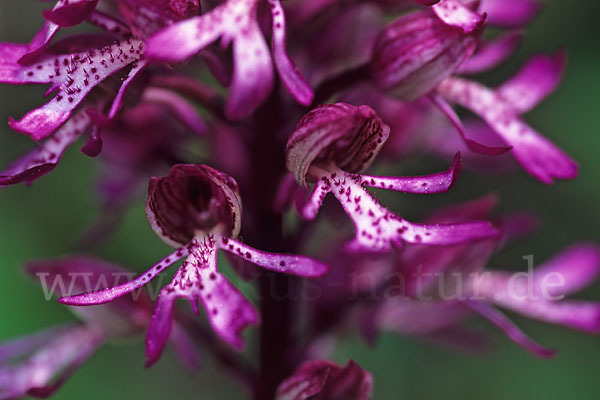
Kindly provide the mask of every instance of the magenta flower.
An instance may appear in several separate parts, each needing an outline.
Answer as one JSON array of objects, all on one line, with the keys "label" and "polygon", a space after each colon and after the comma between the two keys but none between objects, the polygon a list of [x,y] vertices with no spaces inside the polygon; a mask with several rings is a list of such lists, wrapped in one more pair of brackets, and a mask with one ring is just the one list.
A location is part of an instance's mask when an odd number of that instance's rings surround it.
[{"label": "magenta flower", "polygon": [[[69,308],[81,319],[81,323],[71,323],[46,329],[40,332],[0,344],[0,398],[5,399],[21,398],[27,395],[37,397],[49,397],[93,354],[108,341],[136,336],[142,333],[151,316],[150,303],[145,294],[140,292],[136,301],[130,297],[124,297],[111,304],[83,309],[79,308]],[[40,281],[45,290],[57,290],[59,296],[68,296],[79,291],[106,287],[108,282],[125,278],[127,272],[111,264],[83,257],[72,257],[51,261],[36,261],[29,264],[25,270],[33,278]],[[181,326],[177,326],[178,335],[172,338],[174,347],[184,364],[189,367],[197,368],[198,362],[196,350],[186,332]]]},{"label": "magenta flower", "polygon": [[369,166],[388,137],[389,129],[370,107],[365,106],[357,107],[343,103],[321,106],[304,116],[289,139],[287,149],[287,165],[299,184],[308,188],[308,181],[315,182],[310,198],[300,211],[303,218],[310,219],[315,218],[327,193],[333,193],[355,225],[356,236],[349,246],[356,250],[381,251],[389,250],[392,246],[402,247],[402,242],[429,244],[451,244],[483,239],[495,236],[497,232],[488,222],[476,222],[463,224],[433,225],[423,225],[411,223],[399,217],[380,205],[374,197],[364,189],[368,186],[403,192],[428,194],[445,192],[451,188],[460,174],[460,160],[458,154],[449,171],[418,177],[382,177],[359,174]]},{"label": "magenta flower", "polygon": [[475,29],[483,24],[483,18],[478,19],[475,26],[461,29],[447,24],[439,18],[437,14],[430,10],[425,10],[410,13],[392,22],[381,31],[374,47],[370,68],[372,79],[375,85],[382,90],[390,93],[395,97],[405,100],[415,100],[431,91],[441,82],[448,77],[467,59],[472,55],[476,47],[482,29]]},{"label": "magenta flower", "polygon": [[[564,56],[559,54],[555,56],[539,56],[532,59],[511,79],[495,91],[478,83],[458,78],[448,78],[437,87],[437,92],[444,98],[469,109],[481,117],[493,131],[504,142],[512,148],[511,154],[524,170],[544,183],[550,184],[555,179],[574,179],[579,171],[575,161],[551,142],[521,120],[520,114],[530,111],[539,102],[555,89],[561,77],[564,63]],[[440,103],[441,108],[453,116],[455,116],[444,103]],[[464,130],[458,122],[459,130]]]},{"label": "magenta flower", "polygon": [[329,361],[319,360],[315,360],[302,363],[293,374],[281,383],[277,391],[276,400],[325,400],[334,399],[357,400],[367,400],[371,398],[372,394],[373,379],[370,373],[364,370],[352,360],[342,367]]},{"label": "magenta flower", "polygon": [[[148,40],[148,58],[169,62],[183,61],[190,58],[209,45],[219,39],[223,48],[231,44],[233,48],[234,67],[231,88],[226,107],[227,115],[234,120],[247,117],[263,103],[273,87],[273,71],[271,55],[260,28],[257,16],[260,0],[227,0],[205,15],[194,17],[172,25],[157,33]],[[280,77],[287,89],[299,103],[306,105],[311,104],[313,92],[287,55],[286,46],[285,15],[279,0],[267,0],[271,12],[272,26],[272,57]]]},{"label": "magenta flower", "polygon": [[[135,77],[143,68],[145,64],[140,61],[143,55],[144,45],[142,41],[133,38],[119,41],[113,44],[109,44],[112,39],[106,40],[104,46],[81,51],[52,54],[46,52],[38,57],[32,65],[20,65],[18,60],[28,52],[28,45],[5,43],[0,44],[0,82],[12,84],[50,84],[47,94],[55,93],[54,97],[46,104],[29,112],[18,121],[11,120],[9,124],[13,129],[26,134],[36,141],[47,138],[69,119],[75,109],[93,89],[105,79],[126,67],[131,67],[127,78],[123,82],[112,104],[108,117],[113,118],[121,105],[124,92]],[[76,45],[77,36],[66,40]]]},{"label": "magenta flower", "polygon": [[[527,336],[509,319],[489,304],[494,304],[532,318],[590,333],[600,333],[600,302],[564,300],[565,296],[576,292],[595,281],[600,273],[600,247],[589,244],[581,244],[570,247],[542,265],[526,273],[507,272],[484,269],[498,245],[531,229],[531,218],[515,217],[499,220],[503,235],[503,241],[490,240],[464,245],[434,248],[419,246],[409,247],[401,257],[399,265],[402,276],[407,278],[401,285],[403,292],[398,294],[397,282],[391,282],[389,291],[398,295],[382,301],[376,313],[369,316],[366,328],[369,332],[372,324],[378,328],[416,336],[439,343],[466,346],[470,343],[478,345],[483,341],[473,332],[457,324],[474,311],[501,329],[511,340],[537,356],[551,357],[555,352],[540,345]],[[484,217],[496,201],[491,197],[486,197],[436,216],[432,220],[446,223],[453,221]]]},{"label": "magenta flower", "polygon": [[[379,36],[374,49],[374,56],[370,65],[373,82],[381,89],[400,99],[413,100],[429,95],[434,104],[442,110],[457,129],[470,150],[489,155],[497,155],[510,151],[515,160],[529,173],[544,183],[552,183],[554,179],[573,179],[578,173],[577,164],[565,153],[522,121],[519,115],[530,110],[556,87],[562,73],[563,57],[538,57],[529,62],[518,75],[496,91],[474,82],[452,77],[456,73],[471,73],[489,69],[507,58],[514,50],[519,41],[519,34],[511,33],[483,46],[475,54],[481,29],[459,30],[438,19],[442,13],[426,10],[406,15],[388,25]],[[466,107],[482,118],[501,139],[503,146],[488,146],[468,137],[468,133],[451,107],[444,100]],[[495,2],[489,2],[490,6],[494,7]],[[440,2],[434,9],[444,4]],[[482,18],[477,23],[484,23]]]},{"label": "magenta flower", "polygon": [[158,359],[171,333],[174,303],[177,298],[187,298],[194,312],[198,313],[198,301],[202,302],[212,327],[224,341],[239,349],[244,345],[241,334],[246,326],[258,323],[258,316],[251,303],[220,274],[217,267],[217,252],[222,249],[266,269],[306,277],[317,277],[327,272],[327,266],[308,257],[268,253],[257,250],[234,239],[239,234],[241,221],[241,203],[236,182],[230,177],[205,165],[175,165],[166,178],[153,178],[150,183],[146,212],[150,224],[159,237],[168,244],[178,249],[139,277],[127,283],[101,291],[69,297],[64,297],[59,300],[63,304],[83,306],[109,302],[143,286],[172,264],[187,256],[172,282],[161,290],[147,336],[147,349],[148,365]]},{"label": "magenta flower", "polygon": [[[102,159],[104,167],[110,171],[105,173],[106,178],[101,181],[102,192],[107,204],[123,203],[123,199],[128,199],[142,181],[144,185],[150,176],[148,172],[154,170],[166,160],[175,158],[174,149],[176,141],[190,131],[198,135],[204,135],[208,128],[193,105],[185,98],[170,90],[156,87],[149,87],[142,92],[139,104],[126,110],[111,121],[103,122],[104,139],[96,138],[95,144],[99,144],[106,151]],[[56,167],[66,149],[85,133],[91,130],[98,112],[93,109],[78,110],[65,124],[47,138],[40,142],[36,148],[13,162],[0,172],[0,187],[24,182],[28,184],[50,172]],[[88,147],[95,139],[89,139],[84,148]]]}]

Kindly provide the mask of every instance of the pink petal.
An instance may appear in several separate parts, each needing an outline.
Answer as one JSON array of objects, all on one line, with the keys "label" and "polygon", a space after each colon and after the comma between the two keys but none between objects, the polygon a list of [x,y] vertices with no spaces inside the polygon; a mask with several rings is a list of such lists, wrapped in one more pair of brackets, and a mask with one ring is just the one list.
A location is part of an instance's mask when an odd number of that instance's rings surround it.
[{"label": "pink petal", "polygon": [[531,353],[541,358],[552,358],[556,353],[556,351],[543,346],[534,341],[524,333],[509,319],[497,310],[482,301],[469,301],[463,303],[466,305],[502,330],[511,340]]},{"label": "pink petal", "polygon": [[78,25],[87,19],[95,9],[98,2],[98,0],[59,0],[54,8],[50,10],[45,10],[43,13],[45,19],[62,27],[68,27]]},{"label": "pink petal", "polygon": [[541,101],[556,89],[560,82],[564,72],[566,61],[566,53],[561,51],[553,55],[539,55],[532,58],[527,62],[515,76],[500,86],[497,90],[498,94],[521,113],[527,112],[531,110]]},{"label": "pink petal", "polygon": [[241,334],[247,326],[258,323],[258,315],[253,307],[237,289],[230,284],[226,278],[217,271],[216,249],[213,240],[209,238],[193,248],[190,255],[178,270],[172,282],[161,290],[153,318],[149,328],[146,341],[147,357],[147,365],[151,364],[158,359],[171,333],[174,301],[178,298],[184,298],[188,300],[193,309],[197,310],[197,302],[201,301],[212,327],[221,338],[235,348],[241,349],[244,344]]},{"label": "pink petal", "polygon": [[432,102],[448,119],[456,129],[467,148],[473,152],[490,156],[498,156],[506,153],[513,148],[509,146],[491,146],[485,145],[469,137],[466,130],[459,117],[453,109],[444,99],[437,95],[432,94],[428,97]]},{"label": "pink petal", "polygon": [[127,25],[121,21],[115,18],[108,14],[96,10],[89,16],[88,21],[89,23],[102,29],[108,32],[110,32],[120,37],[124,38],[132,36],[132,33]]},{"label": "pink petal", "polygon": [[428,194],[441,193],[447,192],[456,182],[461,172],[461,164],[460,153],[456,153],[451,166],[448,171],[441,172],[423,176],[403,177],[381,177],[377,176],[361,175],[362,180],[364,185],[384,189],[398,191],[406,193]]},{"label": "pink petal", "polygon": [[43,142],[34,150],[12,163],[0,173],[0,187],[24,182],[30,184],[44,175],[52,171],[57,165],[66,149],[90,126],[90,120],[86,113],[83,112],[76,115],[61,128]]},{"label": "pink petal", "polygon": [[146,207],[146,215],[151,226],[157,235],[166,243],[173,247],[185,245],[192,241],[199,231],[210,232],[218,225],[220,233],[235,238],[239,233],[241,225],[241,201],[236,181],[228,175],[205,165],[197,164],[178,164],[172,167],[168,175],[162,178],[151,178],[149,186]]},{"label": "pink petal", "polygon": [[578,166],[570,157],[548,140],[520,120],[517,110],[501,96],[492,90],[477,83],[456,78],[448,78],[438,86],[439,93],[446,98],[471,110],[483,118],[505,142],[513,146],[512,153],[517,162],[529,173],[544,183],[550,184],[555,179],[574,179],[578,173]]},{"label": "pink petal", "polygon": [[445,23],[452,26],[458,27],[463,29],[464,33],[468,33],[472,32],[482,24],[486,16],[476,13],[463,4],[460,0],[442,0],[437,4],[433,5],[433,9],[437,16]]},{"label": "pink petal", "polygon": [[94,292],[86,293],[74,296],[62,297],[57,301],[62,304],[77,306],[88,306],[108,303],[145,285],[167,268],[188,254],[189,250],[187,247],[182,247],[165,258],[137,278],[126,283],[117,286]]},{"label": "pink petal", "polygon": [[541,3],[537,0],[481,0],[479,9],[483,12],[487,13],[487,22],[491,25],[507,28],[515,28],[523,27],[530,23],[537,15],[541,7]]},{"label": "pink petal", "polygon": [[271,6],[271,10],[273,23],[273,30],[272,45],[274,62],[280,77],[287,89],[298,102],[303,105],[308,105],[312,102],[314,95],[313,91],[292,61],[290,59],[287,53],[286,46],[286,24],[284,11],[279,0],[268,0]]},{"label": "pink petal", "polygon": [[295,130],[288,140],[286,152],[286,161],[288,170],[293,173],[298,183],[308,188],[307,176],[312,165],[319,163],[333,163],[345,171],[350,172],[361,172],[373,162],[389,135],[390,129],[381,119],[374,110],[367,106],[355,106],[345,103],[323,105],[307,113],[298,123]]},{"label": "pink petal", "polygon": [[546,290],[552,296],[565,295],[577,292],[588,286],[598,279],[600,272],[600,248],[595,244],[579,244],[570,247],[562,251],[551,259],[535,269],[535,285],[541,285],[544,278],[551,274],[561,274],[564,279],[564,285],[557,287],[547,287]]},{"label": "pink petal", "polygon": [[325,264],[308,257],[286,254],[271,253],[258,250],[229,238],[222,237],[221,241],[217,245],[222,249],[238,256],[249,262],[270,270],[288,274],[306,277],[318,277],[324,275],[329,271],[329,267]]},{"label": "pink petal", "polygon": [[524,35],[520,32],[508,32],[491,41],[485,43],[479,47],[475,53],[458,68],[457,73],[464,74],[473,74],[480,73],[498,66],[512,55],[520,44]]},{"label": "pink petal", "polygon": [[[0,66],[0,81],[7,83],[19,84],[26,83],[52,83],[51,92],[56,90],[56,94],[51,101],[43,106],[29,112],[19,121],[10,120],[10,125],[13,129],[27,134],[35,140],[40,140],[46,138],[68,119],[73,111],[84,99],[90,91],[104,79],[137,60],[141,55],[143,48],[143,43],[136,39],[124,41],[96,50],[64,55],[47,55],[39,59],[34,65],[26,66],[21,66],[9,57],[2,57],[7,49],[16,45],[3,44],[0,48],[0,55],[2,59]],[[19,52],[22,48],[17,46]]]},{"label": "pink petal", "polygon": [[196,106],[189,101],[184,97],[171,90],[151,87],[144,91],[143,98],[146,101],[160,104],[166,108],[176,118],[188,128],[198,135],[203,136],[207,134],[209,129],[202,117],[198,111]]},{"label": "pink petal", "polygon": [[32,353],[37,349],[50,342],[61,333],[72,328],[75,324],[67,323],[66,324],[54,326],[45,330],[0,343],[0,363],[3,363],[9,360],[24,356]]},{"label": "pink petal", "polygon": [[377,312],[376,319],[376,323],[381,329],[403,334],[416,335],[420,335],[437,331],[455,324],[463,318],[466,313],[464,308],[459,303],[450,301],[419,301],[406,298],[395,298],[384,302]]},{"label": "pink petal", "polygon": [[221,8],[217,8],[211,12],[202,16],[194,17],[178,23],[173,24],[163,29],[146,40],[147,46],[146,56],[151,60],[158,60],[168,62],[176,62],[183,61],[192,57],[205,47],[216,40],[223,32],[220,18]]},{"label": "pink petal", "polygon": [[27,65],[30,64],[44,52],[60,28],[58,25],[50,22],[45,22],[41,29],[36,34],[27,47],[28,51],[19,58],[18,62],[23,65]]},{"label": "pink petal", "polygon": [[[445,245],[462,243],[497,237],[500,232],[489,222],[481,221],[444,225],[422,225],[410,223],[392,213],[384,207],[365,189],[360,175],[350,174],[340,170],[330,173],[323,171],[319,172],[319,179],[324,182],[320,187],[320,193],[315,197],[319,198],[331,192],[340,203],[355,225],[356,236],[350,244],[350,249],[356,251],[387,251],[393,246],[401,247],[402,242],[437,245]],[[308,204],[314,207],[314,202]]]},{"label": "pink petal", "polygon": [[21,362],[10,368],[0,368],[0,397],[8,399],[21,398],[29,395],[39,397],[48,397],[58,389],[104,342],[105,338],[95,330],[84,326],[75,326],[57,333],[52,340],[44,344]]},{"label": "pink petal", "polygon": [[234,39],[233,47],[234,67],[232,83],[226,105],[226,112],[229,118],[236,120],[248,117],[265,101],[273,86],[273,69],[270,52],[257,22],[253,21],[244,32]]},{"label": "pink petal", "polygon": [[429,9],[421,12],[410,13],[394,21],[385,27],[377,39],[374,47],[372,59],[369,66],[374,83],[379,88],[402,100],[409,101],[415,100],[428,93],[443,80],[453,74],[460,65],[471,56],[476,47],[479,31],[466,35],[460,30],[447,25],[440,21]]}]

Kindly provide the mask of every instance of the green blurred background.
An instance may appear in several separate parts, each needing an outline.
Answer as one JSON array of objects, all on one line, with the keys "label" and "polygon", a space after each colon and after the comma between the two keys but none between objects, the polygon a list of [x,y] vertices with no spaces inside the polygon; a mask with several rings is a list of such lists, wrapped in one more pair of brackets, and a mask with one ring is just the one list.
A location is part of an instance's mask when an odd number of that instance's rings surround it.
[{"label": "green blurred background", "polygon": [[[594,0],[548,1],[542,14],[528,31],[524,44],[513,61],[486,78],[490,84],[508,76],[531,54],[542,51],[550,52],[561,46],[569,50],[569,65],[564,82],[557,92],[526,117],[529,122],[573,156],[581,164],[581,175],[576,181],[544,186],[521,172],[505,177],[481,177],[467,171],[451,193],[441,196],[396,196],[393,208],[402,210],[404,217],[419,218],[429,208],[495,191],[502,195],[502,210],[532,210],[541,216],[544,225],[537,234],[507,248],[493,260],[492,267],[525,268],[524,255],[533,254],[537,263],[576,241],[600,241],[599,137],[600,121],[600,31],[598,19],[600,3]],[[374,350],[352,337],[344,339],[336,353],[336,361],[343,363],[351,356],[375,375],[375,399],[500,399],[561,398],[600,399],[600,381],[597,374],[600,357],[600,338],[514,316],[515,321],[528,333],[543,344],[560,349],[557,359],[549,361],[538,360],[509,342],[491,327],[497,346],[493,353],[482,357],[460,355],[403,337],[384,335]],[[97,201],[91,186],[96,174],[95,161],[84,156],[73,145],[55,171],[30,187],[20,186],[0,189],[0,341],[73,319],[65,308],[53,302],[46,302],[40,288],[23,276],[19,268],[29,259],[56,257],[74,252],[76,240],[97,215]],[[154,368],[143,370],[143,344],[141,340],[106,346],[93,356],[55,396],[59,399],[98,399],[109,398],[242,399],[244,393],[214,366],[207,353],[203,370],[197,375],[186,374],[169,352]],[[142,202],[138,202],[129,211],[118,234],[96,253],[101,257],[140,271],[165,255],[167,248],[151,231],[144,217]],[[41,25],[41,9],[46,5],[30,0],[16,2],[2,1],[0,5],[0,41],[27,42]],[[21,116],[32,107],[42,103],[41,88],[0,86],[0,121],[6,121],[9,116]],[[4,165],[32,145],[30,141],[3,125],[0,140],[0,165]],[[437,160],[406,160],[402,167],[404,171],[422,172],[445,165]],[[600,288],[599,284],[582,294],[582,298],[600,298]]]}]

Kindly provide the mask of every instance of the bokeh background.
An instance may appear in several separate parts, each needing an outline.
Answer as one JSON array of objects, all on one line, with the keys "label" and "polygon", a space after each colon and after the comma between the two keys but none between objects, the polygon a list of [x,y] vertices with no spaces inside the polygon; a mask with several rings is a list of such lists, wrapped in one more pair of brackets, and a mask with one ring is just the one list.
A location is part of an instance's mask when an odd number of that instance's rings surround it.
[{"label": "bokeh background", "polygon": [[[539,214],[544,224],[538,233],[511,246],[493,259],[492,266],[518,269],[526,266],[523,256],[533,254],[538,263],[570,244],[580,241],[600,241],[600,99],[600,23],[600,3],[594,0],[548,0],[542,13],[528,31],[525,41],[514,60],[483,79],[490,83],[497,83],[514,72],[527,56],[540,51],[551,52],[561,46],[569,50],[569,65],[564,82],[557,92],[526,117],[529,122],[571,154],[581,164],[581,175],[576,181],[544,186],[521,172],[504,177],[488,177],[466,172],[452,192],[441,196],[395,196],[394,209],[401,209],[406,217],[419,218],[428,209],[445,203],[467,199],[493,191],[502,196],[501,210],[530,210]],[[488,327],[497,345],[491,354],[483,356],[466,356],[431,346],[410,338],[384,334],[375,348],[369,348],[354,337],[344,339],[336,352],[335,360],[344,364],[351,356],[375,375],[375,400],[420,399],[502,399],[559,398],[600,399],[599,365],[600,361],[600,338],[510,315],[526,332],[545,345],[561,349],[555,360],[539,360],[512,344],[492,327]],[[27,279],[20,270],[29,259],[57,257],[77,251],[77,240],[98,215],[98,200],[92,187],[96,172],[94,160],[82,155],[74,145],[55,171],[29,187],[19,186],[0,189],[0,341],[73,319],[68,310],[54,302],[46,302],[39,286]],[[216,368],[207,353],[203,370],[195,375],[188,374],[177,364],[169,351],[154,368],[143,370],[143,341],[137,341],[108,345],[95,354],[55,396],[59,399],[103,399],[162,398],[227,400],[244,398],[242,391]],[[165,254],[168,248],[149,230],[141,201],[131,207],[116,235],[95,254],[140,272]],[[27,42],[42,23],[41,9],[47,5],[32,0],[0,1],[0,41]],[[42,101],[40,88],[0,86],[0,121],[7,121],[8,116],[20,116]],[[2,122],[0,137],[0,165],[4,165],[32,145],[29,139],[12,131]],[[425,171],[445,165],[436,160],[408,159],[400,167],[405,171]],[[582,293],[581,298],[600,298],[600,283]]]}]

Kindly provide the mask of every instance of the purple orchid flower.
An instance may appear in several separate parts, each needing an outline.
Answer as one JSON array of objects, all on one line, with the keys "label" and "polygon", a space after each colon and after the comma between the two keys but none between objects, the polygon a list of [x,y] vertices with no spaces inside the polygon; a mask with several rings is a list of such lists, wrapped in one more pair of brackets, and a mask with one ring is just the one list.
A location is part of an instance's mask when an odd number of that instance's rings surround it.
[{"label": "purple orchid flower", "polygon": [[231,177],[204,165],[175,165],[166,178],[153,178],[150,183],[146,212],[151,226],[163,241],[178,249],[135,280],[106,290],[69,297],[64,297],[59,300],[63,304],[83,306],[106,303],[143,286],[172,264],[187,256],[172,282],[161,290],[147,336],[147,350],[148,364],[153,363],[160,355],[171,332],[174,302],[178,298],[186,298],[197,315],[198,311],[197,301],[201,301],[213,328],[223,340],[236,348],[243,348],[241,333],[249,325],[258,323],[258,316],[252,305],[217,270],[217,251],[222,249],[266,269],[306,277],[322,276],[329,269],[326,265],[306,257],[300,256],[268,253],[257,250],[234,239],[239,234],[241,221],[241,203],[236,183]]},{"label": "purple orchid flower", "polygon": [[[101,183],[105,204],[123,204],[140,184],[141,180],[145,183],[150,176],[148,172],[156,169],[156,165],[174,158],[174,148],[178,140],[190,131],[200,136],[206,135],[208,128],[195,107],[185,98],[170,90],[151,86],[141,92],[140,103],[125,110],[113,120],[103,122],[104,139],[101,144],[106,153],[102,159],[104,167],[112,171]],[[24,182],[28,184],[50,172],[56,167],[67,148],[92,127],[98,112],[92,109],[78,110],[65,124],[43,141],[33,150],[16,160],[0,172],[0,187]]]},{"label": "purple orchid flower", "polygon": [[[574,179],[578,173],[578,164],[569,156],[521,120],[520,114],[529,111],[538,103],[556,88],[562,74],[564,63],[564,54],[560,53],[554,56],[538,56],[533,58],[511,79],[495,91],[478,83],[458,78],[448,78],[439,85],[436,90],[442,97],[469,109],[484,119],[489,126],[504,142],[512,147],[511,154],[524,170],[542,182],[548,184],[553,183],[554,179]],[[436,99],[442,109],[454,118],[455,115],[441,99]],[[465,130],[456,118],[456,125],[461,132]]]},{"label": "purple orchid flower", "polygon": [[[171,23],[199,12],[198,2],[193,0],[170,0],[161,5],[146,1],[119,1],[119,7],[130,26],[109,15],[95,10],[98,0],[80,0],[72,1],[60,0],[52,10],[44,12],[47,22],[30,44],[0,43],[0,82],[11,84],[51,84],[46,94],[56,93],[51,101],[43,106],[31,111],[18,121],[10,120],[10,127],[38,141],[47,138],[69,119],[75,109],[79,106],[92,90],[106,79],[122,70],[127,69],[127,74],[113,100],[107,115],[108,120],[113,120],[122,105],[126,90],[145,67],[143,37]],[[87,20],[110,34],[98,40],[82,35],[75,35],[63,40],[60,45],[48,46],[60,27],[77,25]],[[96,156],[102,147],[97,128],[92,138],[83,150],[87,155]],[[103,125],[100,120],[96,125]]]},{"label": "purple orchid flower", "polygon": [[[600,247],[589,244],[579,244],[567,249],[529,274],[483,270],[486,264],[500,244],[533,229],[531,217],[516,216],[498,221],[503,232],[502,240],[488,240],[470,244],[429,249],[424,246],[410,246],[401,256],[400,265],[406,278],[402,285],[402,294],[383,301],[376,313],[371,313],[366,323],[367,332],[371,331],[373,325],[381,329],[417,336],[437,342],[460,343],[463,348],[467,338],[481,336],[474,332],[458,326],[459,322],[474,312],[484,317],[498,327],[514,342],[538,357],[552,357],[556,352],[544,347],[532,340],[504,315],[489,304],[494,304],[538,320],[562,325],[589,333],[600,333],[600,304],[596,302],[563,300],[565,296],[580,290],[595,281],[600,273]],[[487,196],[437,215],[428,220],[444,223],[484,217],[496,202],[494,197]]]},{"label": "purple orchid flower", "polygon": [[[261,31],[257,17],[258,7],[262,0],[227,0],[205,15],[194,17],[172,25],[157,33],[148,40],[147,56],[151,59],[172,62],[182,61],[190,58],[206,47],[220,38],[222,46],[226,47],[232,44],[234,64],[232,84],[226,107],[227,115],[233,119],[241,119],[249,116],[263,103],[273,87],[273,70],[270,52]],[[285,45],[286,35],[285,14],[279,0],[265,0],[271,10],[272,28],[272,57],[280,77],[287,89],[299,103],[306,105],[312,103],[313,92],[288,56]]]},{"label": "purple orchid flower", "polygon": [[352,360],[342,367],[330,361],[318,360],[313,360],[302,363],[293,374],[281,383],[277,391],[276,400],[324,400],[335,399],[358,400],[369,400],[372,395],[373,379],[370,373],[364,370]]},{"label": "purple orchid flower", "polygon": [[[381,89],[400,99],[413,100],[428,94],[435,105],[443,111],[456,128],[470,150],[489,155],[499,155],[509,151],[524,170],[544,183],[550,184],[555,179],[573,179],[578,173],[577,164],[565,153],[522,121],[519,114],[529,110],[557,86],[563,67],[563,56],[534,58],[519,74],[496,92],[477,83],[450,76],[460,72],[478,72],[494,66],[511,54],[518,42],[518,36],[514,34],[500,38],[484,47],[473,56],[481,29],[476,29],[466,33],[441,22],[431,11],[426,10],[401,17],[384,29],[376,43],[371,68],[374,83]],[[462,105],[482,117],[506,145],[489,146],[469,138],[465,129],[457,115],[445,100]]]},{"label": "purple orchid flower", "polygon": [[39,57],[34,64],[25,66],[17,61],[29,50],[27,45],[4,43],[0,44],[0,82],[12,84],[51,84],[47,94],[56,92],[54,97],[46,104],[29,112],[21,119],[17,121],[11,119],[9,123],[12,128],[29,136],[38,141],[47,138],[69,119],[75,109],[93,89],[105,79],[126,67],[131,67],[128,77],[122,84],[109,113],[109,117],[113,118],[121,105],[124,92],[133,79],[144,67],[144,62],[140,62],[144,49],[144,43],[138,39],[126,39],[101,48],[65,54],[45,54]]},{"label": "purple orchid flower", "polygon": [[472,55],[476,47],[478,39],[481,34],[482,17],[474,28],[462,29],[446,24],[431,9],[407,14],[392,22],[380,33],[373,50],[373,57],[370,63],[370,69],[373,82],[378,88],[404,100],[415,100],[428,93],[447,77],[451,75],[462,63]]},{"label": "purple orchid flower", "polygon": [[460,243],[488,238],[497,235],[497,231],[489,223],[480,221],[466,224],[434,225],[421,225],[408,222],[381,206],[373,196],[365,190],[364,186],[368,186],[409,193],[431,194],[447,192],[456,181],[460,172],[460,159],[458,154],[448,171],[419,177],[381,177],[358,174],[371,164],[389,134],[389,129],[369,106],[356,107],[345,103],[321,106],[304,116],[289,139],[287,149],[287,167],[301,186],[308,187],[308,179],[316,183],[310,198],[299,212],[304,219],[315,219],[327,193],[333,193],[355,225],[356,235],[348,247],[356,250],[379,251],[389,250],[393,246],[402,247],[402,242],[429,244],[433,245]]},{"label": "purple orchid flower", "polygon": [[[132,297],[122,298],[108,305],[86,308],[69,308],[81,319],[81,323],[70,323],[49,328],[43,331],[0,344],[0,399],[14,399],[26,396],[47,397],[51,395],[93,354],[106,343],[112,340],[136,336],[142,333],[151,316],[151,302],[141,291],[136,301]],[[26,268],[27,273],[43,285],[45,289],[56,290],[58,295],[67,296],[82,290],[106,287],[109,281],[122,279],[127,275],[126,271],[113,265],[93,259],[82,257],[70,257],[65,259],[36,261],[29,263]],[[173,337],[172,342],[184,365],[191,368],[198,368],[198,355],[195,348],[184,329],[178,325],[178,335]]]}]

